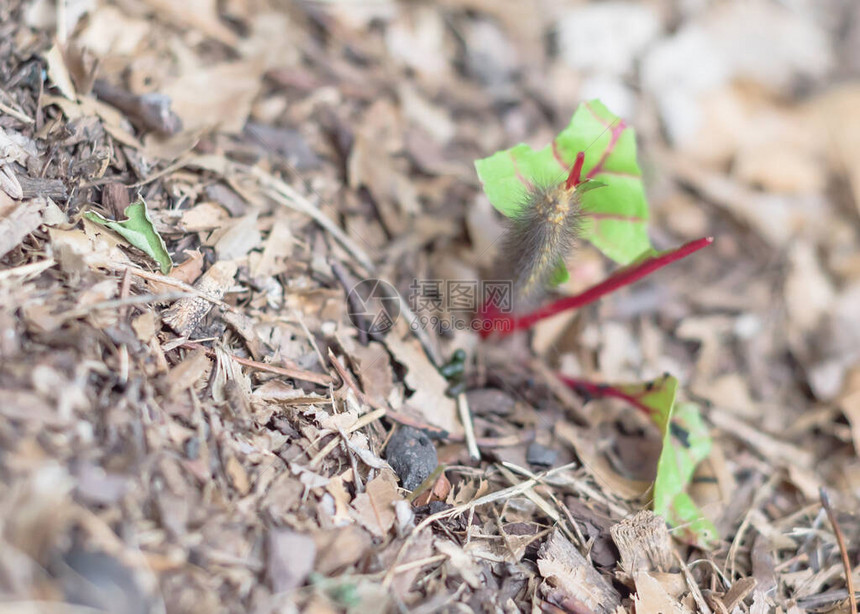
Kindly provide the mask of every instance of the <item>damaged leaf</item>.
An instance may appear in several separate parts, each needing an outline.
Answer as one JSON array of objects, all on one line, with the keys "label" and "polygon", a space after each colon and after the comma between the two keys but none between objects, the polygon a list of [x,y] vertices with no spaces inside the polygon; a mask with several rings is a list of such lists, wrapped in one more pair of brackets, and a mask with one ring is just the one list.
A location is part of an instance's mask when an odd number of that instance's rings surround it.
[{"label": "damaged leaf", "polygon": [[110,229],[122,236],[130,244],[143,251],[159,264],[161,272],[165,274],[169,273],[173,265],[165,244],[162,238],[155,229],[148,213],[145,201],[141,198],[124,209],[127,220],[117,221],[112,221],[93,211],[88,211],[83,214],[86,219]]},{"label": "damaged leaf", "polygon": [[[647,227],[649,212],[636,155],[635,132],[624,121],[613,114],[598,99],[579,105],[570,123],[549,145],[537,151],[523,143],[474,162],[484,190],[494,207],[507,217],[516,215],[523,203],[524,194],[532,184],[551,185],[562,182],[575,161],[578,153],[583,152],[585,156],[582,171],[583,180],[597,180],[590,185],[599,189],[579,190],[583,209],[581,237],[590,242],[609,258],[623,265],[632,263],[650,249]],[[552,281],[562,280],[567,276],[560,270]]]},{"label": "damaged leaf", "polygon": [[636,407],[647,412],[660,430],[663,440],[662,451],[659,458],[654,486],[654,511],[667,519],[671,525],[680,531],[685,540],[704,547],[717,538],[716,528],[702,513],[686,491],[698,464],[708,457],[711,449],[711,440],[707,428],[695,403],[676,403],[675,399],[679,380],[667,374],[660,379],[640,384],[616,386],[618,390]]}]

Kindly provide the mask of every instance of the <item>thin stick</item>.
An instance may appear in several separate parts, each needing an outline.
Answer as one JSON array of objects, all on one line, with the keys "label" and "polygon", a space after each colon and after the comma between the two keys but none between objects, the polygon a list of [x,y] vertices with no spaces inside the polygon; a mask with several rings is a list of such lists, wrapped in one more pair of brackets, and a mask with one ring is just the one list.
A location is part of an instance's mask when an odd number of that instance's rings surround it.
[{"label": "thin stick", "polygon": [[108,300],[75,309],[62,314],[61,319],[65,321],[85,316],[94,311],[116,309],[129,306],[170,301],[191,296],[188,292],[180,291],[157,294],[147,294],[137,295],[121,298]]},{"label": "thin stick", "polygon": [[239,313],[237,309],[221,300],[208,295],[200,290],[184,282],[165,275],[150,272],[130,266],[121,266],[114,269],[119,272],[130,271],[132,275],[151,281],[178,288],[195,296],[205,300],[224,309],[234,312]]},{"label": "thin stick", "polygon": [[517,330],[529,328],[540,321],[566,311],[580,308],[596,301],[602,297],[638,280],[713,243],[713,237],[705,237],[687,243],[676,249],[645,260],[638,264],[622,269],[601,282],[576,295],[560,299],[523,316],[500,313],[491,308],[479,313],[478,317],[497,322],[506,322],[508,326],[494,327],[481,327],[483,337],[489,336],[497,328],[500,336],[505,336]]},{"label": "thin stick", "polygon": [[857,603],[853,583],[852,570],[843,533],[830,502],[829,495],[824,487],[821,487],[819,492],[821,501],[834,532],[841,556],[846,578],[846,583],[851,611],[853,613],[857,613]]},{"label": "thin stick", "polygon": [[[243,358],[230,354],[230,358],[234,360],[239,364],[261,371],[272,373],[293,379],[311,382],[323,386],[327,386],[332,383],[333,379],[328,375],[296,368],[286,368]],[[210,348],[204,346],[190,341],[186,341],[181,344],[181,347],[194,350],[201,350],[210,356],[215,356],[215,351]]]},{"label": "thin stick", "polygon": [[345,435],[349,434],[369,424],[385,415],[385,409],[379,409],[362,416],[351,426],[344,432],[342,431],[335,433],[333,439],[310,460],[308,464],[308,468],[313,469],[341,443],[347,443]]},{"label": "thin stick", "polygon": [[464,429],[464,434],[468,452],[471,458],[476,461],[481,459],[481,454],[475,436],[471,413],[465,393],[464,392],[457,395],[457,405],[459,417]]},{"label": "thin stick", "polygon": [[31,118],[23,112],[19,111],[12,107],[1,102],[0,103],[0,111],[26,124],[31,124],[35,123],[35,120]]},{"label": "thin stick", "polygon": [[712,611],[709,607],[698,585],[692,575],[688,567],[676,550],[674,555],[680,566],[687,585],[700,611],[704,614],[712,614]]},{"label": "thin stick", "polygon": [[[577,527],[572,528],[565,523],[559,512],[563,507],[560,503],[557,498],[553,496],[550,489],[547,493],[557,508],[554,508],[542,495],[532,490],[524,492],[524,496],[530,500],[538,506],[544,514],[552,520],[554,524],[558,525],[567,538],[573,542],[584,546],[585,542]],[[536,479],[541,480],[538,476],[530,472],[525,469],[504,461],[499,466],[500,472],[512,485],[516,484],[514,468],[522,475],[525,475],[531,479]],[[509,542],[502,531],[506,544]]]},{"label": "thin stick", "polygon": [[39,274],[55,265],[56,261],[52,258],[38,261],[12,268],[0,271],[0,282],[12,277],[25,277]]},{"label": "thin stick", "polygon": [[369,341],[368,330],[370,327],[366,317],[363,313],[364,309],[355,293],[352,292],[356,284],[352,283],[343,267],[332,259],[329,264],[333,273],[342,287],[347,296],[347,303],[354,318],[359,320],[360,325],[356,326],[358,333],[360,345],[367,345]]},{"label": "thin stick", "polygon": [[453,517],[481,506],[522,494],[540,483],[542,479],[561,472],[576,468],[576,463],[571,463],[553,469],[542,474],[536,479],[530,479],[519,484],[483,496],[461,505],[449,508],[428,516],[417,525],[405,540],[383,580],[382,585],[387,589],[393,580],[393,571],[399,564],[409,547],[421,531],[437,520]]},{"label": "thin stick", "polygon": [[[458,443],[466,440],[466,437],[453,436],[445,430],[437,426],[424,422],[417,418],[404,414],[376,401],[364,393],[352,376],[329,349],[329,359],[336,372],[343,381],[356,395],[359,401],[377,410],[383,409],[386,413],[385,417],[399,424],[412,427],[425,432],[432,437]],[[533,433],[521,436],[474,438],[475,444],[479,448],[493,448],[510,447],[528,442],[533,438]]]}]

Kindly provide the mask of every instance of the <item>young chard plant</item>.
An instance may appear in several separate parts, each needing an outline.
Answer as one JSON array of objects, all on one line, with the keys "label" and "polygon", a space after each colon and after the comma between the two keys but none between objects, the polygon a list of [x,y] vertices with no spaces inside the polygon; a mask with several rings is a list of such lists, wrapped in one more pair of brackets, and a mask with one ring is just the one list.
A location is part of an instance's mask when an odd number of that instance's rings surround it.
[{"label": "young chard plant", "polygon": [[[647,235],[648,205],[636,156],[635,131],[595,99],[579,106],[567,127],[545,148],[535,151],[524,143],[475,162],[477,173],[493,206],[508,218],[508,233],[503,246],[509,274],[515,285],[515,305],[531,304],[548,286],[557,285],[569,277],[563,260],[576,240],[586,240],[622,267],[603,281],[579,294],[565,297],[526,313],[503,313],[491,305],[483,306],[476,317],[502,326],[481,326],[479,331],[503,330],[506,334],[531,327],[541,320],[567,310],[580,308],[710,244],[713,238],[706,237],[661,253],[654,250]],[[707,430],[695,403],[676,404],[677,379],[668,375],[653,382],[617,385],[593,383],[562,377],[567,385],[585,397],[612,397],[622,399],[648,415],[662,435],[663,445],[654,486],[654,511],[664,516],[690,542],[705,547],[716,538],[716,529],[702,514],[686,491],[698,463],[707,458],[711,445]]]}]

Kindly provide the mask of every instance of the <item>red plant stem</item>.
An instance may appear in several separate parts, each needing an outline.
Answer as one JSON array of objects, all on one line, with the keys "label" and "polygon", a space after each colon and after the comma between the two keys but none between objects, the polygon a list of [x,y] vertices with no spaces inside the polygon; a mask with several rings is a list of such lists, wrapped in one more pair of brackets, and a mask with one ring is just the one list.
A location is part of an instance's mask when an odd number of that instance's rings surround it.
[{"label": "red plant stem", "polygon": [[614,398],[622,400],[649,416],[651,415],[652,410],[638,399],[608,384],[601,384],[581,379],[558,375],[562,382],[578,394],[585,397],[594,398]]},{"label": "red plant stem", "polygon": [[570,190],[582,183],[582,171],[584,163],[585,153],[583,152],[577,153],[575,162],[566,180],[565,189]]},{"label": "red plant stem", "polygon": [[672,251],[660,254],[635,265],[627,267],[618,271],[605,280],[576,295],[559,299],[523,316],[499,312],[495,307],[483,308],[477,317],[505,326],[482,326],[480,330],[483,338],[495,332],[501,336],[505,336],[517,330],[530,328],[538,322],[568,310],[578,309],[596,301],[600,298],[625,286],[631,284],[669,264],[685,257],[713,243],[713,237],[705,237],[687,243]]}]

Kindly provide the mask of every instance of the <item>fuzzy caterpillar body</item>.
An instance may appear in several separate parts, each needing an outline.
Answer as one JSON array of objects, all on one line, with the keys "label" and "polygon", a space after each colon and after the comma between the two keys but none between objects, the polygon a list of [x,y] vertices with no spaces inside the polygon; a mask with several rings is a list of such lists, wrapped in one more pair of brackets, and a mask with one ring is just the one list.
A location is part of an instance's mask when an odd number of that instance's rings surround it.
[{"label": "fuzzy caterpillar body", "polygon": [[546,289],[554,273],[574,245],[580,228],[582,212],[579,194],[572,182],[563,180],[556,184],[547,186],[529,185],[518,213],[508,219],[508,229],[502,246],[504,259],[509,263],[509,273],[514,285],[515,295],[518,301],[528,303]]}]

